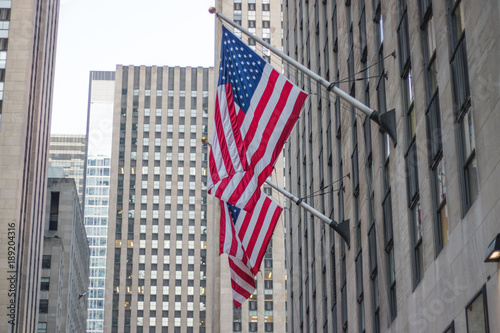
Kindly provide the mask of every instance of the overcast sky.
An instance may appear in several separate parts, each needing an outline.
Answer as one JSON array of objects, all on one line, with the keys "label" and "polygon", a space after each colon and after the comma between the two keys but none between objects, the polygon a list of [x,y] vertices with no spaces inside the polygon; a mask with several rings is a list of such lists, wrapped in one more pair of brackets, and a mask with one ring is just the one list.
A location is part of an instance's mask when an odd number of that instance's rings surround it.
[{"label": "overcast sky", "polygon": [[128,65],[191,66],[214,66],[214,15],[208,13],[208,8],[214,4],[213,0],[61,0],[52,117],[52,133],[63,134],[85,134],[89,81],[89,71],[94,70],[114,71],[117,64]]}]

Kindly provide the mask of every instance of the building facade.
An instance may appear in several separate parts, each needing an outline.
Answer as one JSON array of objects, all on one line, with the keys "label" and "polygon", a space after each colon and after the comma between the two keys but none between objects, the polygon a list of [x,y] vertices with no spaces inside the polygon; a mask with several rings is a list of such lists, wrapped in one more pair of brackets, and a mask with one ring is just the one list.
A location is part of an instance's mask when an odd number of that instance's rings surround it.
[{"label": "building facade", "polygon": [[90,255],[79,198],[73,178],[53,178],[49,175],[47,192],[46,215],[46,221],[44,230],[43,253],[41,269],[40,290],[40,302],[37,332],[85,332],[87,313],[87,299],[89,280],[89,259]]},{"label": "building facade", "polygon": [[311,94],[308,103],[286,147],[286,172],[288,189],[311,205],[338,221],[350,220],[350,247],[314,217],[290,204],[287,212],[288,275],[288,329],[297,332],[494,332],[500,330],[500,322],[494,314],[499,310],[498,263],[484,263],[487,247],[500,231],[496,218],[500,213],[499,194],[496,189],[499,179],[499,156],[495,151],[500,121],[497,59],[500,52],[498,27],[500,8],[498,2],[488,1],[480,4],[467,0],[373,1],[360,0],[335,2],[307,1],[283,1],[284,49],[289,55],[380,113],[396,109],[397,145],[364,115],[288,65],[284,73]]},{"label": "building facade", "polygon": [[85,174],[85,203],[84,218],[90,250],[90,276],[88,298],[88,309],[87,332],[92,333],[102,333],[104,325],[104,313],[106,266],[109,205],[109,196],[113,113],[115,86],[115,72],[90,72],[87,138],[87,156]]},{"label": "building facade", "polygon": [[[215,318],[212,328],[214,332],[286,332],[286,282],[284,217],[280,218],[261,266],[261,271],[256,277],[256,291],[239,309],[235,309],[232,300],[232,292],[230,274],[227,256],[223,255],[219,258],[218,247],[220,210],[218,202],[214,207],[213,223],[210,230],[213,247],[210,266],[218,267],[213,271],[215,283],[212,287],[214,292],[214,312]],[[223,0],[215,2],[217,10],[254,34],[260,37],[276,48],[281,49],[282,32],[281,27],[281,5],[279,1],[259,0]],[[238,30],[230,28],[238,36],[280,72],[282,67],[282,62],[280,58]],[[279,158],[275,166],[275,170],[271,177],[274,182],[282,187],[284,183],[283,165],[283,159]],[[217,69],[220,56],[220,38],[221,24],[218,20],[216,27],[216,50],[215,63]],[[264,186],[262,190],[285,208],[286,201],[268,186]],[[214,86],[218,79],[217,74],[214,78]],[[213,122],[211,117],[210,126]]]},{"label": "building facade", "polygon": [[201,144],[201,138],[208,135],[208,116],[213,108],[213,68],[174,67],[116,66],[110,188],[104,326],[104,332],[205,332],[213,320],[207,309],[207,216],[210,210],[206,192],[207,162],[207,147]]},{"label": "building facade", "polygon": [[80,203],[83,209],[84,179],[84,168],[86,153],[86,135],[71,135],[53,134],[50,136],[49,155],[49,167],[62,167],[66,176],[75,180]]},{"label": "building facade", "polygon": [[0,290],[11,290],[0,295],[0,332],[23,332],[36,330],[38,320],[40,271],[42,249],[49,137],[56,42],[59,6],[59,1],[53,0],[31,1],[0,1],[0,184],[0,242],[1,246],[0,259],[3,268],[0,273]]}]

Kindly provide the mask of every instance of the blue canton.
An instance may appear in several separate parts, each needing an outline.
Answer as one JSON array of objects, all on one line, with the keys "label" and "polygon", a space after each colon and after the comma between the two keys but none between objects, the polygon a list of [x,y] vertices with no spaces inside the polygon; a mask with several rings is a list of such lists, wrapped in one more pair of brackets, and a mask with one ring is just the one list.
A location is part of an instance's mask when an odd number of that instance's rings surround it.
[{"label": "blue canton", "polygon": [[241,209],[228,203],[227,202],[228,209],[232,219],[233,224],[236,225],[237,220]]},{"label": "blue canton", "polygon": [[234,101],[245,114],[250,106],[250,101],[261,78],[263,70],[265,66],[265,61],[225,27],[223,27],[223,33],[219,77],[218,86],[231,84]]}]

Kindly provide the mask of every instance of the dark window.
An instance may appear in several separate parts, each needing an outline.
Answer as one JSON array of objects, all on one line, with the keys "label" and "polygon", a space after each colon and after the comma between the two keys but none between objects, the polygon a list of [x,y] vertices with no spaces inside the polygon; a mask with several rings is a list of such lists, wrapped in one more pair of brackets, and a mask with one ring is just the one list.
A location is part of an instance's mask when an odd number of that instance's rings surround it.
[{"label": "dark window", "polygon": [[474,202],[478,194],[478,186],[477,163],[475,153],[475,140],[474,125],[471,108],[470,95],[470,89],[468,69],[466,43],[464,21],[464,14],[461,0],[448,0],[450,30],[451,36],[451,56],[450,63],[452,74],[453,88],[458,137],[461,144],[459,151],[460,174],[462,181],[462,191],[463,215],[467,212]]},{"label": "dark window", "polygon": [[54,230],[54,231],[58,229],[58,222],[59,202],[59,192],[51,192],[50,211],[49,230]]},{"label": "dark window", "polygon": [[39,313],[48,313],[48,308],[49,300],[47,299],[41,299],[39,305]]},{"label": "dark window", "polygon": [[42,269],[50,269],[51,267],[51,255],[43,255],[42,260]]},{"label": "dark window", "polygon": [[43,277],[41,278],[40,289],[42,291],[48,291],[50,287],[50,278],[48,277]]}]

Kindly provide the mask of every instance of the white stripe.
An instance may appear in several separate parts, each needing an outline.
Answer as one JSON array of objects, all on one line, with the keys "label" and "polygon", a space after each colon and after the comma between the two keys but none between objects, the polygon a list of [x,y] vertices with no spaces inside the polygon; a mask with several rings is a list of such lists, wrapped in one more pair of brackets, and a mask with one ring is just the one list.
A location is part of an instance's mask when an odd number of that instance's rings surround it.
[{"label": "white stripe", "polygon": [[[223,207],[226,224],[226,227],[224,235],[224,243],[223,252],[229,255],[233,255],[236,259],[243,260],[245,253],[243,247],[239,238],[238,237],[236,232],[234,228],[234,224],[232,222],[231,216],[229,212],[227,204],[222,201],[220,202],[221,208]],[[236,254],[231,253],[233,239],[235,239],[237,244],[236,250]]]},{"label": "white stripe", "polygon": [[[218,137],[216,131],[214,131],[212,139],[212,144],[211,150],[214,156],[214,162],[216,166],[217,174],[219,178],[220,179],[224,178],[228,176],[227,171],[223,162],[222,158],[219,157],[221,152]],[[210,175],[207,180],[207,188],[208,190],[212,189],[215,184],[213,184],[211,170],[211,165],[209,165],[209,169]]]},{"label": "white stripe", "polygon": [[[281,96],[282,91],[284,86],[287,81],[285,77],[279,76],[277,80],[273,91],[262,115],[260,119],[254,136],[252,140],[249,144],[247,152],[247,159],[250,161],[253,155],[258,149],[261,143],[264,132],[270,120],[271,116],[278,112],[275,109],[278,102]],[[279,138],[281,131],[277,126],[273,131],[271,138],[275,137]]]},{"label": "white stripe", "polygon": [[[220,115],[226,143],[227,147],[235,172],[242,172],[243,170],[238,152],[238,148],[234,136],[227,102],[227,98],[225,90],[225,86],[220,86],[216,89],[218,90],[217,95],[219,99],[219,103]],[[219,149],[217,152],[219,157],[223,162],[222,154],[222,150]],[[214,127],[215,134],[217,131]]]},{"label": "white stripe", "polygon": [[223,210],[223,213],[225,217],[225,222],[224,245],[223,252],[229,254],[230,252],[232,242],[232,238],[234,237],[232,230],[230,216],[227,206],[224,202],[221,201],[220,205]]},{"label": "white stripe", "polygon": [[[266,196],[265,194],[261,194],[261,196],[254,208],[252,214],[250,221],[248,223],[247,231],[241,240],[244,248],[247,249],[256,225],[258,221],[259,213],[261,212]],[[247,255],[251,255],[248,252]]]},{"label": "white stripe", "polygon": [[[230,271],[231,279],[239,286],[243,289],[251,294],[255,291],[254,287],[250,285],[234,271],[230,264]],[[247,300],[247,297],[239,293],[233,288],[232,289],[233,300],[234,300],[241,304]],[[250,270],[246,266],[242,267],[238,264],[238,260],[231,260],[231,256],[227,259],[230,260],[237,266],[243,269],[244,269],[244,271],[250,278],[254,279],[254,277]]]},{"label": "white stripe", "polygon": [[265,218],[264,222],[257,239],[252,253],[247,255],[249,256],[252,267],[255,267],[256,263],[260,250],[265,251],[266,249],[262,247],[264,242],[266,234],[269,230],[272,220],[272,218],[276,210],[276,205],[271,204]]},{"label": "white stripe", "polygon": [[268,84],[269,78],[274,68],[267,63],[263,70],[261,78],[255,90],[245,117],[240,129],[242,136],[245,137],[254,115],[256,106],[257,106]]},{"label": "white stripe", "polygon": [[[244,289],[250,292],[251,294],[255,289],[255,288],[249,284],[239,275],[234,271],[231,268],[231,276],[236,283]],[[250,268],[243,264],[240,260],[233,258],[233,263],[239,268],[248,276],[252,279],[254,279],[254,276],[251,271]]]},{"label": "white stripe", "polygon": [[271,136],[266,147],[265,153],[262,157],[256,164],[254,169],[257,177],[269,164],[274,150],[288,120],[289,120],[298,96],[301,90],[297,88],[292,90],[286,104],[285,108],[282,113],[277,123],[273,133],[277,134]]}]

